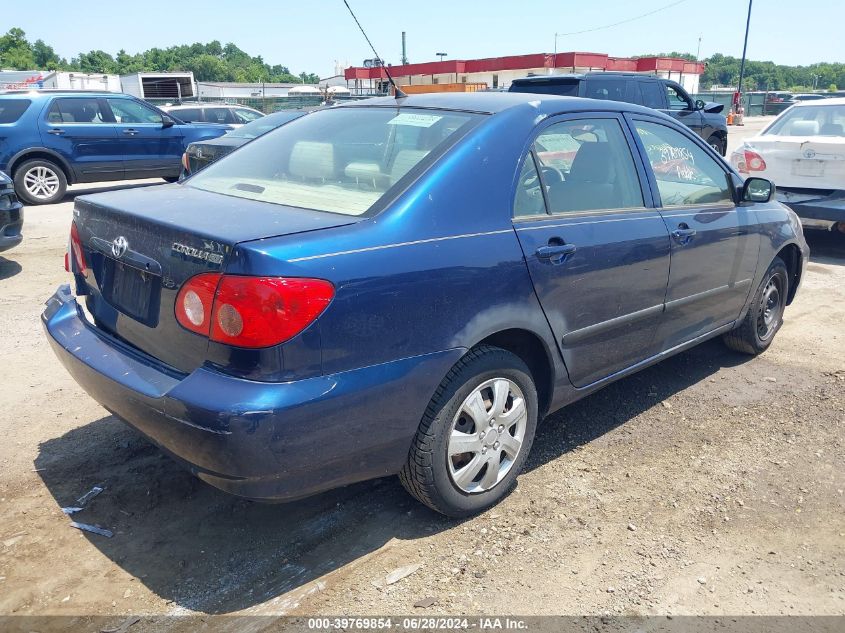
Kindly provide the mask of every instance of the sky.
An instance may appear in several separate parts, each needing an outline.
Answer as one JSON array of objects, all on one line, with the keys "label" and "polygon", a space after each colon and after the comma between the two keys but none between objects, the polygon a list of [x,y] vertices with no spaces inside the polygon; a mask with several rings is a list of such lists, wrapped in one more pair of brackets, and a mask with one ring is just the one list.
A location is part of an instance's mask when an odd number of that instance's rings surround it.
[{"label": "sky", "polygon": [[[554,0],[430,0],[404,1],[348,0],[383,59],[397,65],[401,56],[401,31],[407,32],[409,62],[435,61],[437,52],[447,52],[447,59],[466,59],[554,51],[557,36],[557,50],[598,52],[618,56],[677,51],[696,54],[701,37],[700,52],[702,59],[716,52],[741,56],[747,6],[744,0],[605,0],[594,1]],[[113,55],[122,48],[131,54],[154,47],[212,41],[232,42],[251,55],[260,55],[270,64],[284,64],[295,72],[314,72],[324,77],[334,74],[335,63],[354,66],[373,56],[341,0],[217,2],[210,0],[147,0],[137,3],[82,4],[45,0],[35,12],[30,4],[16,0],[0,0],[0,33],[19,26],[31,41],[39,38],[52,45],[60,56],[70,58],[81,52],[99,48]],[[793,65],[820,61],[845,62],[845,40],[841,31],[845,18],[845,3],[841,0],[754,0],[747,58]],[[652,15],[608,28],[602,27],[656,10]]]}]

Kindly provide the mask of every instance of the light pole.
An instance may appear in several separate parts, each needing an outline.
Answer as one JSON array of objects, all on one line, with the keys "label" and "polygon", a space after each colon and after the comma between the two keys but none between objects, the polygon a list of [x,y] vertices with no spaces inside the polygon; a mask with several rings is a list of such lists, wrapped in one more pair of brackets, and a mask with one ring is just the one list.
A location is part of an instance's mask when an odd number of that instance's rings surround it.
[{"label": "light pole", "polygon": [[738,91],[737,89],[738,97],[738,103],[736,104],[737,108],[741,108],[742,92],[742,87],[744,76],[744,70],[746,58],[747,43],[750,25],[750,20],[753,0],[749,0],[746,26],[743,50],[740,69]]},{"label": "light pole", "polygon": [[440,57],[440,61],[442,62],[444,57],[445,57],[449,54],[443,52],[440,52],[436,53],[436,56]]}]

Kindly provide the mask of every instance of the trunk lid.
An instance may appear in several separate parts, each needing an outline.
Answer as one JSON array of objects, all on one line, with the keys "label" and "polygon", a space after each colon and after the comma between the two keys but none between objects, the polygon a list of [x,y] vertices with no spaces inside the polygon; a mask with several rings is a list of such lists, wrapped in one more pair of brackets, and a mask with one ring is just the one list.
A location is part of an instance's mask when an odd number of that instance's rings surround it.
[{"label": "trunk lid", "polygon": [[130,189],[77,198],[74,210],[75,220],[88,266],[86,306],[97,326],[179,371],[190,372],[204,363],[208,345],[208,339],[182,328],[175,319],[174,304],[179,288],[189,278],[198,273],[223,270],[234,247],[240,242],[300,233],[349,224],[359,219],[216,194],[180,185]]},{"label": "trunk lid", "polygon": [[845,138],[813,136],[786,136],[764,135],[747,141],[749,145],[762,156],[766,164],[766,170],[752,174],[770,178],[778,187],[787,188],[825,189],[841,189],[845,187]]}]

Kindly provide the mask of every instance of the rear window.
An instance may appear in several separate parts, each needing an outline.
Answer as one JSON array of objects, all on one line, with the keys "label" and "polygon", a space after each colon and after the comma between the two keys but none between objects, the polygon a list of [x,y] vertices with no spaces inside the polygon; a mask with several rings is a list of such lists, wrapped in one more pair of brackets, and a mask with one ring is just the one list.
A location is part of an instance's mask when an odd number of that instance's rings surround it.
[{"label": "rear window", "polygon": [[261,136],[237,151],[214,163],[189,180],[185,185],[216,193],[296,207],[356,216],[364,215],[394,190],[399,190],[416,169],[427,165],[483,116],[471,113],[409,108],[348,107],[327,109],[299,119]]},{"label": "rear window", "polygon": [[176,109],[171,111],[172,114],[179,119],[185,122],[197,122],[202,120],[200,108],[185,108],[183,109]]},{"label": "rear window", "polygon": [[797,136],[830,136],[841,137],[845,136],[845,105],[823,105],[796,106],[788,110],[763,132],[764,135]]},{"label": "rear window", "polygon": [[32,101],[25,99],[2,99],[0,102],[0,124],[4,124],[13,123],[17,121],[27,109]]},{"label": "rear window", "polygon": [[513,82],[510,87],[510,92],[567,96],[578,96],[579,81],[575,79],[573,80],[535,80],[520,82]]}]

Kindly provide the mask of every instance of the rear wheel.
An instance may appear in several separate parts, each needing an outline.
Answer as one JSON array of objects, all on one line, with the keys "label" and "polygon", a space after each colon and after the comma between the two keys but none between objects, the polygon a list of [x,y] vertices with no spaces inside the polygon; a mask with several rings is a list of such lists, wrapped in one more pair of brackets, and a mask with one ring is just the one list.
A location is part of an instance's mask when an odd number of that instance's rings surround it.
[{"label": "rear wheel", "polygon": [[55,203],[62,199],[67,189],[67,181],[63,171],[57,164],[45,159],[33,159],[25,162],[16,169],[14,175],[15,190],[19,198],[26,204],[34,205]]},{"label": "rear wheel", "polygon": [[707,143],[718,153],[722,156],[725,156],[726,152],[725,142],[719,136],[714,134],[708,138]]},{"label": "rear wheel", "polygon": [[169,177],[163,177],[163,181],[164,180],[168,183],[173,183],[178,182],[179,178],[178,176],[171,176]]},{"label": "rear wheel", "polygon": [[432,509],[452,517],[465,517],[483,511],[496,503],[511,490],[531,448],[536,428],[538,411],[536,389],[529,370],[518,357],[500,348],[481,346],[470,351],[449,373],[439,387],[425,413],[410,451],[407,463],[400,473],[400,481],[412,495]]},{"label": "rear wheel", "polygon": [[786,266],[780,258],[775,258],[769,267],[753,299],[746,316],[738,327],[724,335],[723,339],[728,347],[737,351],[755,355],[763,352],[768,348],[783,323],[783,316],[788,290],[788,278]]}]

